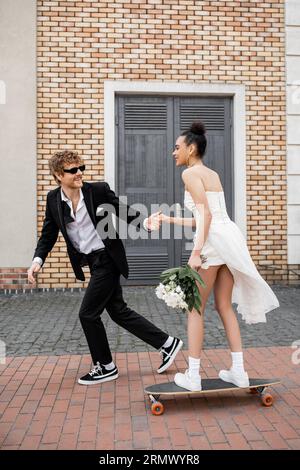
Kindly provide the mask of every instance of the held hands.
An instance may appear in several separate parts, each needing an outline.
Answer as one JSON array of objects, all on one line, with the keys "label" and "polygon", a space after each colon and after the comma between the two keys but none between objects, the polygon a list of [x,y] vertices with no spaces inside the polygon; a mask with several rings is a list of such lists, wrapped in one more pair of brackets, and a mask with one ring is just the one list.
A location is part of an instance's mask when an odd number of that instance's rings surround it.
[{"label": "held hands", "polygon": [[160,211],[150,215],[149,217],[145,219],[144,224],[144,228],[145,228],[151,231],[159,230],[160,227],[162,222],[170,223],[170,217],[165,215]]},{"label": "held hands", "polygon": [[28,270],[27,272],[28,276],[28,282],[31,284],[35,285],[36,281],[35,276],[35,274],[39,272],[41,268],[41,265],[38,263],[34,262]]},{"label": "held hands", "polygon": [[160,211],[153,214],[152,214],[145,220],[146,226],[148,229],[148,230],[152,231],[159,230],[160,226],[161,226],[161,222],[160,217],[161,213]]},{"label": "held hands", "polygon": [[160,222],[170,223],[170,217],[166,215],[161,212],[160,211],[159,218]]},{"label": "held hands", "polygon": [[149,216],[144,222],[148,230],[154,231],[159,229],[162,223],[162,222],[169,223],[170,223],[170,217],[164,214],[160,211]]}]

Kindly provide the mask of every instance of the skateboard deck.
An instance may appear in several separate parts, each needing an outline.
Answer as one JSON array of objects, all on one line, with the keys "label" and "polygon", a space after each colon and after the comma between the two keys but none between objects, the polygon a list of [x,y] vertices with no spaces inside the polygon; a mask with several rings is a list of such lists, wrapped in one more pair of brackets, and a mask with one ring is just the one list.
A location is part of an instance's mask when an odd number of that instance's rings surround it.
[{"label": "skateboard deck", "polygon": [[225,382],[218,378],[214,379],[202,379],[202,390],[198,391],[192,391],[179,387],[173,382],[169,382],[151,385],[145,388],[144,392],[148,395],[151,402],[151,410],[153,415],[161,415],[164,411],[164,405],[159,400],[160,395],[186,395],[203,394],[215,392],[238,390],[249,390],[251,394],[260,395],[263,406],[271,406],[273,403],[273,398],[270,393],[266,393],[266,389],[269,387],[280,383],[280,379],[260,378],[255,378],[249,379],[250,384],[249,387],[243,388],[238,387],[231,383]]}]

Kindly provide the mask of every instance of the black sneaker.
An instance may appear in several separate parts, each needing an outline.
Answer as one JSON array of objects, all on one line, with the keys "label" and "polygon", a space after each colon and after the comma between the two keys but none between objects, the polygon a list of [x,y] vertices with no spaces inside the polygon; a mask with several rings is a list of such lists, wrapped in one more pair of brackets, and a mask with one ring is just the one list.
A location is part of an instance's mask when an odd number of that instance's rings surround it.
[{"label": "black sneaker", "polygon": [[97,384],[117,379],[118,377],[118,370],[116,366],[112,369],[110,370],[106,369],[104,365],[100,365],[99,361],[94,367],[93,367],[89,373],[77,380],[79,384],[88,385]]},{"label": "black sneaker", "polygon": [[161,373],[165,371],[173,362],[177,354],[181,348],[183,344],[183,342],[178,338],[174,338],[170,346],[168,347],[163,347],[160,349],[160,353],[162,356],[163,361],[159,368],[157,369],[157,373]]}]

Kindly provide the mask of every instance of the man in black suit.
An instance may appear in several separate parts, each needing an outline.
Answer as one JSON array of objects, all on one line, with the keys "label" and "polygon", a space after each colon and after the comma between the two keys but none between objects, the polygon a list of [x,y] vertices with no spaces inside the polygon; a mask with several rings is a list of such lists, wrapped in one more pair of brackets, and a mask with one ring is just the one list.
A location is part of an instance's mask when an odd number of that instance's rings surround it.
[{"label": "man in black suit", "polygon": [[[53,155],[49,162],[50,170],[59,186],[48,193],[44,223],[31,266],[28,271],[28,279],[30,283],[35,284],[35,275],[41,268],[56,242],[60,230],[65,239],[68,253],[76,278],[82,281],[86,280],[81,266],[88,265],[91,275],[79,312],[80,321],[86,337],[93,363],[92,370],[77,381],[81,384],[88,385],[116,379],[119,371],[113,361],[105,329],[101,319],[101,314],[105,308],[110,316],[115,322],[161,352],[162,363],[156,372],[162,373],[170,366],[183,343],[180,339],[171,337],[133,310],[128,307],[123,298],[120,282],[120,274],[128,278],[128,265],[123,244],[116,231],[112,236],[112,218],[107,208],[111,207],[117,218],[124,218],[127,224],[137,222],[141,215],[137,211],[133,215],[131,209],[122,203],[106,182],[84,183],[82,177],[85,167],[82,160],[76,152],[66,150]],[[142,221],[145,229],[149,231],[159,228],[159,223],[157,213]],[[105,217],[108,221],[103,228],[101,223]],[[106,209],[99,214],[101,207]]]}]

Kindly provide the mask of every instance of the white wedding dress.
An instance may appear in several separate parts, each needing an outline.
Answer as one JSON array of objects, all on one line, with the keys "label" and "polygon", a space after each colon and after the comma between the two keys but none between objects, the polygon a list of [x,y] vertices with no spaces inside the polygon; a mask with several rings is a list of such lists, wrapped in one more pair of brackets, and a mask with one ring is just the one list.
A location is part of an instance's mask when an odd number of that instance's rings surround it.
[{"label": "white wedding dress", "polygon": [[[207,258],[202,268],[206,269],[210,266],[226,264],[233,276],[234,282],[232,302],[237,304],[237,310],[242,316],[246,323],[251,324],[261,322],[266,322],[266,313],[278,307],[279,303],[277,298],[271,288],[261,276],[252,260],[248,250],[246,242],[239,228],[229,217],[227,213],[224,192],[206,191],[206,194],[212,218],[208,236],[200,253]],[[184,205],[193,213],[196,223],[196,232],[194,240],[203,223],[201,216],[189,192],[185,191]]]}]

